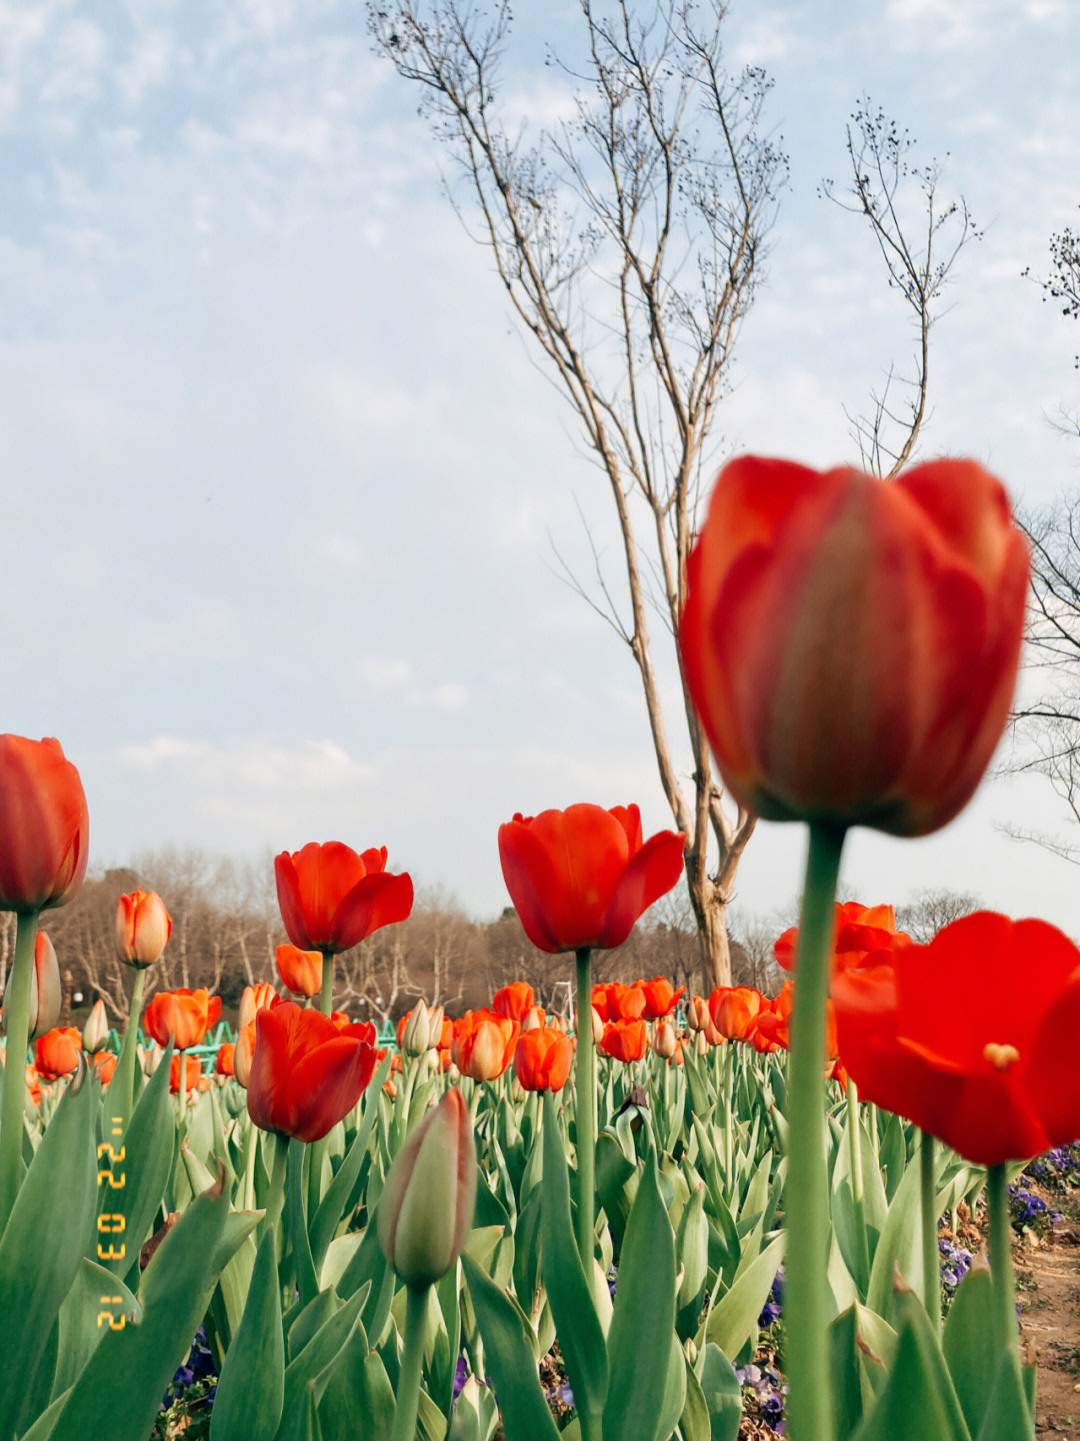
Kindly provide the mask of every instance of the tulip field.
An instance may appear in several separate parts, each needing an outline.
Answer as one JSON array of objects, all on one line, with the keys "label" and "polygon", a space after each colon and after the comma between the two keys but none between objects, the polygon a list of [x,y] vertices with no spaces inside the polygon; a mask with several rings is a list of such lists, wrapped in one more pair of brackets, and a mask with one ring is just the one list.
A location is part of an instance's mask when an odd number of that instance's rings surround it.
[{"label": "tulip field", "polygon": [[1080,1016],[1080,949],[1050,922],[980,911],[951,922],[924,945],[897,931],[892,906],[836,902],[841,851],[859,825],[914,836],[942,827],[971,799],[1009,715],[1024,621],[1028,553],[1000,485],[974,462],[932,462],[891,481],[744,457],[721,472],[689,568],[679,643],[683,675],[729,796],[746,812],[808,825],[802,917],[773,947],[787,978],[776,997],[729,985],[689,996],[664,977],[594,985],[594,953],[616,949],[684,872],[684,833],[643,835],[639,807],[578,804],[505,820],[492,844],[525,936],[544,952],[564,955],[577,1002],[569,1021],[545,1015],[526,976],[457,1018],[421,1001],[398,1020],[395,1046],[334,1008],[336,956],[410,915],[414,886],[383,849],[311,842],[273,863],[285,943],[277,949],[278,980],[245,990],[235,1032],[206,1071],[195,1051],[220,1020],[221,1000],[203,990],[143,992],[172,935],[167,898],[140,890],[116,898],[116,951],[131,973],[130,1018],[114,1051],[99,1010],[82,1029],[60,1026],[60,974],[46,913],[74,896],[86,873],[89,818],[79,773],[56,741],[0,736],[0,907],[18,914],[15,950],[3,997],[5,1039],[0,1119],[0,1441],[207,1436],[212,1441],[493,1441],[722,1441],[787,1434],[796,1441],[1035,1441],[1035,1368],[1019,1346],[1013,1236],[1053,1230],[1042,1188],[1080,1183],[1080,1072],[1073,1055]]}]

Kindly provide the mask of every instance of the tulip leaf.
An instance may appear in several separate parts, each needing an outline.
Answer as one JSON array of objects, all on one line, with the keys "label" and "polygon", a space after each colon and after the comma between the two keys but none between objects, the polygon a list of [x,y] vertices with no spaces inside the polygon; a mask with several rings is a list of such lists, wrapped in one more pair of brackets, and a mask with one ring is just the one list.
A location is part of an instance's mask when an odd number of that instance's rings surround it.
[{"label": "tulip leaf", "polygon": [[686,1396],[683,1411],[678,1424],[683,1441],[711,1441],[711,1428],[709,1412],[701,1386],[692,1366],[687,1366],[685,1370]]},{"label": "tulip leaf", "polygon": [[608,1356],[603,1330],[599,1321],[573,1231],[567,1164],[551,1092],[544,1092],[544,1161],[541,1218],[542,1274],[555,1323],[560,1349],[578,1409],[589,1415],[601,1415],[608,1387]]},{"label": "tulip leaf", "polygon": [[96,1198],[93,1115],[94,1087],[84,1074],[80,1081],[69,1084],[23,1178],[0,1242],[0,1327],[6,1340],[0,1350],[0,1441],[13,1437],[29,1378],[33,1377],[48,1343],[62,1303],[73,1284],[92,1229]]},{"label": "tulip leaf", "polygon": [[277,1434],[277,1441],[322,1441],[322,1432],[318,1415],[318,1384],[313,1378],[306,1382],[297,1398],[296,1403],[289,1415],[283,1422]]},{"label": "tulip leaf", "polygon": [[[225,1357],[214,1400],[210,1433],[211,1441],[233,1441],[234,1437],[244,1436],[246,1441],[272,1441],[280,1423],[283,1402],[284,1358],[280,1288],[278,1284],[275,1235],[269,1230],[263,1237],[257,1253],[243,1314]],[[250,1384],[253,1376],[259,1377],[257,1387]]]},{"label": "tulip leaf", "polygon": [[56,1441],[75,1435],[107,1435],[110,1441],[146,1441],[165,1391],[178,1365],[183,1361],[222,1269],[255,1220],[245,1221],[238,1227],[226,1228],[229,1203],[222,1174],[220,1185],[196,1197],[162,1242],[144,1271],[138,1297],[143,1313],[141,1323],[128,1323],[104,1336],[61,1409],[51,1437]]},{"label": "tulip leaf", "polygon": [[741,1386],[731,1363],[716,1344],[708,1343],[703,1350],[698,1379],[709,1416],[712,1441],[736,1441],[741,1421],[742,1407]]},{"label": "tulip leaf", "polygon": [[771,1241],[755,1260],[738,1275],[730,1288],[717,1302],[710,1313],[706,1327],[706,1338],[719,1346],[726,1357],[735,1358],[755,1333],[758,1318],[767,1299],[785,1250],[786,1235],[782,1233]]},{"label": "tulip leaf", "polygon": [[937,1341],[923,1307],[909,1292],[901,1298],[898,1306],[902,1319],[894,1359],[884,1386],[876,1402],[854,1434],[853,1441],[971,1441],[971,1436]]},{"label": "tulip leaf", "polygon": [[108,1330],[107,1322],[100,1322],[101,1298],[105,1295],[118,1297],[111,1307],[114,1316],[141,1313],[136,1296],[103,1266],[83,1256],[73,1285],[60,1309],[59,1322],[58,1352],[51,1395],[55,1399],[74,1384]]},{"label": "tulip leaf", "polygon": [[[295,1409],[302,1403],[304,1391],[309,1382],[319,1377],[341,1352],[357,1324],[364,1301],[364,1293],[359,1291],[330,1316],[301,1349],[296,1352],[285,1369],[282,1419],[280,1435],[286,1434],[287,1426],[291,1424]],[[323,1390],[321,1386],[317,1388],[319,1396]]]},{"label": "tulip leaf", "polygon": [[834,1410],[838,1437],[845,1438],[852,1434],[884,1385],[890,1363],[895,1353],[896,1336],[889,1324],[856,1302],[847,1307],[830,1325],[829,1337]]},{"label": "tulip leaf", "polygon": [[307,1197],[304,1182],[305,1158],[317,1165],[319,1147],[312,1148],[294,1137],[289,1140],[287,1167],[287,1211],[288,1231],[292,1249],[293,1262],[301,1303],[305,1304],[319,1293],[319,1285],[310,1245],[307,1222]]},{"label": "tulip leaf", "polygon": [[890,1322],[896,1322],[897,1312],[893,1283],[896,1268],[912,1285],[921,1279],[920,1251],[922,1226],[921,1220],[920,1171],[919,1165],[909,1165],[901,1180],[889,1209],[885,1224],[874,1252],[866,1301],[869,1308]]},{"label": "tulip leaf", "polygon": [[[666,1411],[669,1365],[659,1361],[674,1343],[676,1269],[674,1236],[659,1190],[655,1149],[651,1148],[627,1225],[619,1265],[619,1279],[608,1342],[610,1376],[603,1416],[603,1431],[624,1441],[656,1441]],[[671,1420],[672,1428],[681,1412],[685,1393],[679,1352],[680,1390]]]},{"label": "tulip leaf", "polygon": [[1029,1408],[1025,1385],[1017,1355],[1009,1346],[1002,1354],[997,1367],[986,1412],[975,1441],[1035,1441],[1033,1415]]},{"label": "tulip leaf", "polygon": [[394,1395],[380,1357],[369,1349],[368,1340],[362,1326],[358,1324],[350,1334],[345,1346],[331,1365],[330,1373],[318,1404],[319,1423],[324,1435],[335,1438],[354,1436],[380,1437],[389,1436],[395,1407]]},{"label": "tulip leaf", "polygon": [[109,1153],[101,1149],[101,1169],[109,1169],[117,1181],[123,1171],[123,1185],[113,1188],[105,1177],[98,1187],[97,1227],[88,1254],[90,1258],[133,1286],[138,1284],[139,1249],[152,1232],[172,1168],[177,1133],[169,1102],[169,1066],[160,1065],[142,1091],[119,1142],[115,1134],[123,1120],[110,1108],[109,1093],[105,1093],[102,1116],[104,1144],[111,1144],[118,1156],[122,1144],[124,1163],[108,1167]]},{"label": "tulip leaf", "polygon": [[466,1252],[461,1260],[472,1306],[484,1340],[486,1369],[497,1395],[507,1441],[558,1441],[559,1436],[541,1387],[532,1350],[528,1323],[519,1306],[498,1288],[477,1263]]},{"label": "tulip leaf", "polygon": [[636,1184],[637,1167],[627,1160],[615,1139],[608,1131],[598,1138],[596,1150],[596,1189],[600,1204],[606,1214],[614,1243],[620,1248],[633,1198],[633,1191],[630,1185],[632,1177]]}]

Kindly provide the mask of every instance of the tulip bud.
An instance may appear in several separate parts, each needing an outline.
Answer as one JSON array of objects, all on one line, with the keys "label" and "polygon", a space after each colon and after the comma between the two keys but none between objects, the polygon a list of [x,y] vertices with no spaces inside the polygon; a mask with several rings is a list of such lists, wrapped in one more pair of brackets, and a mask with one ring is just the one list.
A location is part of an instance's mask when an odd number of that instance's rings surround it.
[{"label": "tulip bud", "polygon": [[653,1048],[656,1054],[664,1059],[669,1059],[674,1056],[676,1048],[676,1039],[674,1029],[667,1020],[659,1020],[656,1025],[653,1041]]},{"label": "tulip bud", "polygon": [[435,1044],[441,1036],[443,1015],[443,1007],[428,1007],[425,1002],[419,1001],[408,1015],[402,1028],[400,1041],[401,1047],[407,1054],[419,1056],[423,1054]]},{"label": "tulip bud", "polygon": [[239,1031],[233,1054],[233,1077],[243,1088],[247,1088],[256,1037],[256,1024],[254,1018],[243,1025]]},{"label": "tulip bud", "polygon": [[595,1007],[591,1007],[591,1017],[592,1031],[594,1044],[599,1045],[604,1033],[604,1023]]},{"label": "tulip bud", "polygon": [[154,891],[147,893],[138,888],[135,892],[120,896],[116,916],[116,944],[119,957],[125,963],[140,969],[148,967],[160,958],[170,937],[172,925],[168,912],[161,899]]},{"label": "tulip bud", "polygon": [[696,1052],[700,1055],[706,1055],[710,1046],[704,1030],[698,1030],[695,1034],[694,1042]]},{"label": "tulip bud", "polygon": [[34,965],[31,981],[30,1037],[34,1039],[57,1026],[61,1008],[61,983],[57,959],[54,947],[46,934],[40,931],[35,936]]},{"label": "tulip bud", "polygon": [[687,1003],[687,1024],[690,1029],[696,1032],[705,1028],[707,1023],[710,1019],[707,1003],[702,996],[691,996]]},{"label": "tulip bud", "polygon": [[109,1028],[103,999],[99,998],[94,1004],[83,1028],[83,1044],[85,1049],[89,1054],[98,1051],[104,1044],[109,1032]]},{"label": "tulip bud", "polygon": [[271,1005],[278,995],[269,983],[262,982],[252,986],[245,986],[242,992],[238,1010],[237,1028],[240,1032],[250,1022],[254,1020],[257,1011]]},{"label": "tulip bud", "polygon": [[538,1005],[532,1005],[526,1012],[521,1023],[522,1032],[538,1029],[543,1029],[545,1025],[545,1013]]},{"label": "tulip bud", "polygon": [[164,1054],[163,1049],[156,1041],[149,1047],[141,1052],[141,1064],[145,1075],[150,1076],[155,1072],[160,1064]]},{"label": "tulip bud", "polygon": [[476,1151],[468,1108],[459,1090],[449,1089],[437,1107],[413,1131],[391,1164],[378,1204],[377,1221],[379,1243],[390,1266],[410,1288],[420,1289],[435,1282],[451,1268],[460,1255],[473,1218],[477,1183]]}]

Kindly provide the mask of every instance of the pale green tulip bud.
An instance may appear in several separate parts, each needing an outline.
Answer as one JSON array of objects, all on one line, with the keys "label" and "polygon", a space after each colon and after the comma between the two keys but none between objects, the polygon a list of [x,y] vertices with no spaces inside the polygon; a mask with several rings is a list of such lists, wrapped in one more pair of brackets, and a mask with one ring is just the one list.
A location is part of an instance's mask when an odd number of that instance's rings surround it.
[{"label": "pale green tulip bud", "polygon": [[60,972],[54,947],[46,934],[38,930],[35,937],[34,962],[31,984],[31,1003],[29,1021],[29,1033],[31,1038],[39,1037],[58,1025],[62,1001]]},{"label": "pale green tulip bud", "polygon": [[99,998],[95,1002],[88,1017],[83,1029],[83,1045],[86,1052],[93,1053],[102,1047],[108,1035],[109,1028],[103,999]]},{"label": "pale green tulip bud", "polygon": [[460,1255],[473,1218],[477,1184],[476,1152],[469,1110],[459,1090],[452,1088],[410,1135],[390,1166],[377,1206],[378,1241],[389,1264],[409,1288],[418,1289],[434,1283],[450,1269]]}]

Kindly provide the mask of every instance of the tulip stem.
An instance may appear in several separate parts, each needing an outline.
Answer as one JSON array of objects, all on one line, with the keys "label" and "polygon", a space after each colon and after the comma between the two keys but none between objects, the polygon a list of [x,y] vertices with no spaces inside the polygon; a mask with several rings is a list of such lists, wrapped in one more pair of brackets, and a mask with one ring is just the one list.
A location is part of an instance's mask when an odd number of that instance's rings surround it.
[{"label": "tulip stem", "polygon": [[[279,1226],[284,1200],[289,1138],[275,1131],[265,1133],[272,1147],[271,1163],[269,1170],[269,1186],[263,1218],[258,1227],[258,1237],[260,1241],[265,1229],[271,1229],[279,1233]],[[280,1234],[278,1234],[277,1251],[279,1257],[283,1254],[284,1248]]]},{"label": "tulip stem", "polygon": [[835,1434],[829,1378],[831,1371],[827,1329],[829,1312],[827,1275],[829,1227],[825,1141],[825,1030],[830,961],[834,937],[834,901],[845,829],[823,823],[810,824],[806,879],[799,935],[788,1072],[789,1168],[785,1186],[785,1225],[787,1233],[787,1282],[785,1293],[790,1432],[799,1441],[833,1441]]},{"label": "tulip stem", "polygon": [[862,1166],[862,1143],[859,1100],[855,1083],[848,1078],[846,1084],[848,1107],[847,1131],[849,1148],[849,1167],[860,1272],[868,1287],[871,1268],[866,1222]]},{"label": "tulip stem", "polygon": [[576,951],[576,976],[577,1026],[575,1067],[578,1200],[577,1221],[578,1243],[582,1262],[589,1275],[594,1253],[595,1182],[595,1152],[596,1138],[594,1042],[592,1024],[591,981],[591,949],[583,948]]},{"label": "tulip stem", "polygon": [[419,1401],[423,1340],[430,1285],[419,1288],[406,1287],[406,1309],[402,1355],[399,1370],[395,1410],[390,1441],[414,1441]]},{"label": "tulip stem", "polygon": [[1018,1340],[1015,1287],[1011,1250],[1011,1224],[1005,1164],[990,1166],[987,1175],[987,1195],[989,1218],[989,1250],[992,1284],[994,1341],[999,1355],[1008,1348],[1015,1348]]},{"label": "tulip stem", "polygon": [[922,1255],[924,1301],[935,1334],[939,1334],[941,1327],[941,1290],[936,1203],[936,1174],[935,1138],[927,1132],[920,1132]]},{"label": "tulip stem", "polygon": [[116,1091],[125,1126],[132,1113],[134,1102],[135,1069],[137,1062],[137,1045],[146,972],[142,967],[135,969],[128,1015],[116,1070],[110,1089]]},{"label": "tulip stem", "polygon": [[334,952],[323,950],[322,955],[322,976],[319,1009],[324,1015],[330,1016],[332,1012],[332,1003]]},{"label": "tulip stem", "polygon": [[7,1038],[6,1057],[0,1125],[0,1236],[6,1226],[19,1186],[26,1085],[25,1070],[30,1023],[35,943],[39,911],[18,914],[14,957],[3,999],[4,1024]]}]

